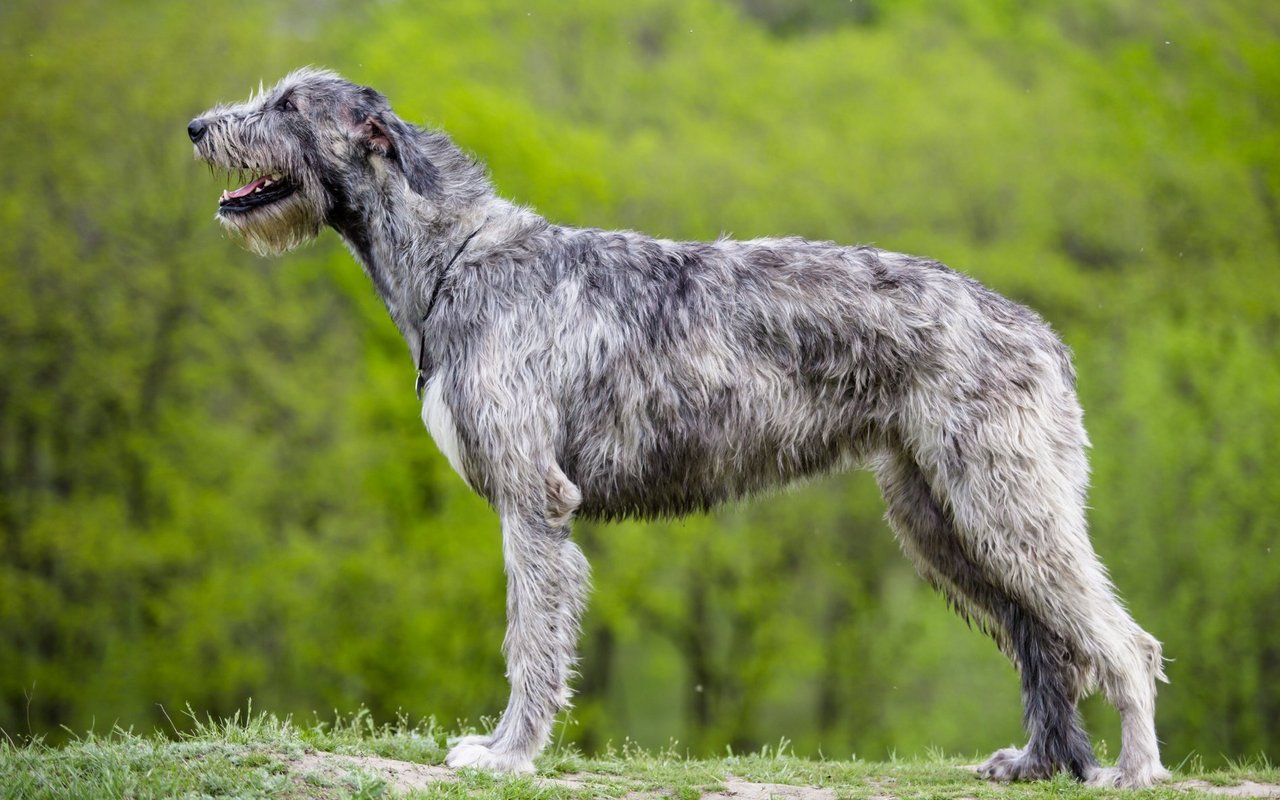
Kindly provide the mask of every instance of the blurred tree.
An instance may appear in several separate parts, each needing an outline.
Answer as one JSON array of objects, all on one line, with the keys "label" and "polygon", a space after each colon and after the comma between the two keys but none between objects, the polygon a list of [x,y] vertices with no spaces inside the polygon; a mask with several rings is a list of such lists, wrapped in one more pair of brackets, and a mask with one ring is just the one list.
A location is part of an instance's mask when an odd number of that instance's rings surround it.
[{"label": "blurred tree", "polygon": [[[1277,366],[1280,234],[1280,14],[1263,0],[1194,1],[1159,9],[1137,0],[1074,3],[687,2],[307,3],[214,7],[84,1],[0,6],[0,224],[0,728],[17,733],[105,723],[168,725],[158,705],[224,714],[245,703],[296,714],[368,706],[376,716],[434,713],[446,721],[502,708],[502,572],[496,521],[457,479],[420,429],[405,345],[335,236],[285,259],[262,263],[224,241],[210,218],[217,186],[190,162],[182,126],[195,112],[304,63],[324,63],[385,92],[403,117],[439,125],[489,164],[502,192],[566,224],[632,227],[680,238],[797,234],[931,254],[1044,312],[1075,349],[1095,452],[1094,539],[1139,619],[1165,641],[1173,684],[1162,692],[1160,727],[1173,764],[1189,752],[1242,756],[1273,746],[1280,734],[1280,525],[1280,377]],[[875,756],[936,746],[973,752],[1019,739],[1017,680],[987,640],[957,622],[896,551],[871,480],[851,474],[684,522],[579,526],[598,583],[584,641],[582,691],[564,736],[594,747],[625,738],[708,751],[791,738],[799,752]],[[1093,703],[1089,723],[1115,742],[1115,719]]]}]

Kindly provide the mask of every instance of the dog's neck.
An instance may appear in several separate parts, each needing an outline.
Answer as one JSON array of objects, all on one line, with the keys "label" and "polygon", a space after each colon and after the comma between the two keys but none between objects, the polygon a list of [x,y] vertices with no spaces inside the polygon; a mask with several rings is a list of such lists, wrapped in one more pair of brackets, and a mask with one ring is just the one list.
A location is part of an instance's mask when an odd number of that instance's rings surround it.
[{"label": "dog's neck", "polygon": [[[530,223],[541,221],[537,216],[490,193],[461,207],[444,207],[400,184],[384,193],[353,199],[330,213],[330,224],[342,237],[363,268],[416,359],[419,355],[422,321],[451,263],[460,258],[467,261],[481,259]],[[404,225],[405,218],[415,219],[415,224]]]}]

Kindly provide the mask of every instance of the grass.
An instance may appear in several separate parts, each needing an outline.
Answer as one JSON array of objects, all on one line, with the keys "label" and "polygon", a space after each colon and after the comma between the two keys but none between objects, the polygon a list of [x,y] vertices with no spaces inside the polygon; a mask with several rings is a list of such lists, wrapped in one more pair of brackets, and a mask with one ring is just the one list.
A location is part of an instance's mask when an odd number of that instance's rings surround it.
[{"label": "grass", "polygon": [[[290,720],[252,713],[221,721],[194,719],[191,731],[173,736],[116,730],[106,735],[87,734],[56,748],[36,739],[20,743],[0,737],[0,798],[162,798],[177,797],[322,799],[407,797],[524,800],[604,798],[697,800],[716,791],[817,800],[824,798],[1088,798],[1092,797],[1175,798],[1209,796],[1186,780],[1203,781],[1195,786],[1231,786],[1247,780],[1280,786],[1280,771],[1263,758],[1208,772],[1194,759],[1182,764],[1175,778],[1183,784],[1125,793],[1085,788],[1064,776],[1037,784],[994,785],[979,780],[961,766],[978,759],[955,759],[932,754],[919,760],[883,762],[810,760],[788,755],[785,742],[757,753],[702,760],[669,751],[652,753],[628,744],[590,758],[562,746],[540,758],[536,777],[505,777],[470,771],[455,775],[437,767],[444,759],[448,735],[432,722],[377,725],[363,712],[331,723],[297,726]],[[740,782],[826,788],[826,793],[746,785]]]}]

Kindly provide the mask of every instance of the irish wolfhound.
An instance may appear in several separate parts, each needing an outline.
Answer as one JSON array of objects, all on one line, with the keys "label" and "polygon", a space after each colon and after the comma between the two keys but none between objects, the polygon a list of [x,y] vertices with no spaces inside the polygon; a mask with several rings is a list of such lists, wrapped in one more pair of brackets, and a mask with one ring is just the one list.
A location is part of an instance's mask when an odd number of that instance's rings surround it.
[{"label": "irish wolfhound", "polygon": [[[1086,442],[1068,350],[1037,315],[935,262],[892,252],[791,238],[688,243],[554,224],[495,195],[484,169],[442,135],[405,124],[378,92],[308,68],[241,104],[215,107],[187,127],[199,159],[254,180],[221,196],[217,218],[257,254],[279,254],[333,227],[361,263],[407,342],[417,373],[424,422],[452,467],[501,517],[507,578],[509,704],[491,735],[468,737],[451,748],[448,764],[527,772],[547,740],[555,713],[566,706],[590,568],[569,534],[572,518],[672,517],[850,463],[868,463],[878,476],[892,527],[922,576],[989,632],[1020,669],[1029,745],[995,752],[980,773],[994,779],[1044,779],[1062,769],[1097,785],[1146,786],[1164,777],[1154,727],[1155,680],[1163,677],[1160,644],[1137,625],[1118,600],[1085,530]],[[1099,769],[1076,711],[1078,699],[1099,686],[1122,716],[1123,745],[1117,768]]]}]

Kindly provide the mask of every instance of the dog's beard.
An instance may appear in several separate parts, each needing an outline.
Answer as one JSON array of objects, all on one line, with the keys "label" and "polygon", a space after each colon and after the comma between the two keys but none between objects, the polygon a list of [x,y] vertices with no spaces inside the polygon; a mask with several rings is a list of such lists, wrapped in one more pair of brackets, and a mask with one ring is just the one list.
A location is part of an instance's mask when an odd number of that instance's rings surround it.
[{"label": "dog's beard", "polygon": [[249,250],[261,256],[279,255],[301,246],[318,236],[323,226],[323,221],[314,204],[308,201],[303,192],[298,192],[279,201],[245,212],[220,212],[217,217],[224,227]]}]

